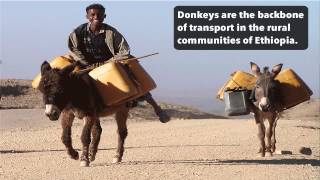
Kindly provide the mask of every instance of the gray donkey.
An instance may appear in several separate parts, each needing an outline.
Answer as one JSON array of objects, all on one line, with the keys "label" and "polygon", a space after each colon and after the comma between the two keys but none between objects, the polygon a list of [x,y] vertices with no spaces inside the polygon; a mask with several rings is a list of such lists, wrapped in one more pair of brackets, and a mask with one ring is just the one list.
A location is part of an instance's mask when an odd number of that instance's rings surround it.
[{"label": "gray donkey", "polygon": [[[281,105],[281,95],[279,89],[280,83],[275,78],[281,70],[282,64],[275,65],[270,72],[268,67],[264,67],[263,72],[260,72],[259,66],[252,62],[250,62],[252,71],[257,78],[255,86],[251,94],[250,99],[253,103],[252,102],[251,112],[253,112],[258,129],[258,136],[260,143],[259,154],[260,152],[261,157],[268,156],[272,156],[272,153],[275,152],[276,146],[276,141],[275,130],[279,116],[279,112]],[[266,130],[264,123],[265,118],[268,120],[269,125]],[[265,141],[265,136],[266,138],[266,144]]]}]

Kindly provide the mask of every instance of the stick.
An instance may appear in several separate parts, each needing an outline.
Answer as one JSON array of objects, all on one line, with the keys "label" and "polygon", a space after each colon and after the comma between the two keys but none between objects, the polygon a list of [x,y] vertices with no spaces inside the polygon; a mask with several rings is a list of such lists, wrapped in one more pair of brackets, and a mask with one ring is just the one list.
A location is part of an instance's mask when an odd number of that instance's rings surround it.
[{"label": "stick", "polygon": [[103,61],[105,62],[97,63],[93,64],[86,68],[78,71],[76,72],[83,72],[93,70],[93,69],[102,65],[109,62],[121,62],[135,60],[141,59],[151,56],[159,54],[160,53],[153,53],[151,54],[145,55],[145,56],[130,58],[126,57],[126,58],[121,57],[117,59],[115,59],[111,58],[111,60]]},{"label": "stick", "polygon": [[110,60],[116,62],[127,61],[141,59],[151,56],[159,54],[160,53],[151,53],[153,54],[149,54],[144,56],[131,58],[125,59],[120,59],[122,58],[112,60]]}]

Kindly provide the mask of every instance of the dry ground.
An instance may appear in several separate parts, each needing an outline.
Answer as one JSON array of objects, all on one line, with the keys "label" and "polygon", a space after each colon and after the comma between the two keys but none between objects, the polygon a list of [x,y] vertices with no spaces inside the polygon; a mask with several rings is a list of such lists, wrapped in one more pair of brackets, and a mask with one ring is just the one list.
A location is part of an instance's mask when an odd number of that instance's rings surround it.
[{"label": "dry ground", "polygon": [[[128,123],[129,134],[125,146],[126,150],[121,164],[110,164],[115,151],[116,143],[116,126],[112,117],[102,119],[103,134],[96,159],[90,167],[84,168],[79,166],[79,161],[71,160],[68,156],[60,139],[61,129],[59,122],[52,122],[45,118],[41,96],[38,91],[31,89],[29,80],[0,80],[0,163],[0,179],[32,179],[85,179],[181,179],[320,179],[320,121],[319,117],[320,100],[309,101],[286,111],[279,121],[277,129],[277,148],[293,154],[276,154],[272,157],[266,158],[257,158],[258,141],[256,136],[257,130],[253,119],[220,119],[224,117],[201,112],[188,107],[166,104],[161,105],[174,119],[168,123],[164,124],[160,123],[152,110],[149,106],[137,108],[131,111]],[[73,143],[76,149],[80,149],[81,120],[76,120],[73,129]],[[312,155],[301,154],[298,149],[302,147],[312,148]]]},{"label": "dry ground", "polygon": [[[256,137],[257,130],[253,119],[243,120],[210,119],[196,120],[173,120],[166,124],[155,121],[137,121],[129,120],[128,124],[129,134],[125,145],[126,149],[122,164],[111,164],[112,157],[115,153],[116,141],[116,124],[111,121],[102,121],[103,134],[96,159],[88,168],[79,167],[79,161],[69,159],[63,145],[60,140],[61,128],[59,122],[52,122],[43,116],[43,109],[1,110],[0,151],[1,162],[0,167],[0,179],[291,179],[320,179],[319,142],[320,123],[319,119],[309,120],[298,119],[292,120],[280,119],[277,128],[277,148],[283,150],[290,151],[294,154],[277,155],[267,158],[258,158],[256,152],[258,148],[258,141]],[[76,120],[73,129],[74,148],[80,149],[80,142],[81,120]],[[312,148],[312,155],[304,155],[298,152],[301,146]]]}]

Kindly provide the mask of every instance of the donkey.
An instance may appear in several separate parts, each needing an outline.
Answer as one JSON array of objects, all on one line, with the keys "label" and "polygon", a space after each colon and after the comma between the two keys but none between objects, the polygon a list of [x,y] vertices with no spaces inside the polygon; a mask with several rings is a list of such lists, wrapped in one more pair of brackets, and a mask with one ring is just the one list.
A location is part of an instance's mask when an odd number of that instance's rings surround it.
[{"label": "donkey", "polygon": [[118,128],[118,144],[116,154],[113,159],[113,163],[121,162],[124,150],[124,143],[128,133],[126,124],[129,108],[126,103],[111,107],[105,108],[102,101],[99,97],[98,92],[93,83],[93,79],[86,73],[72,73],[76,65],[75,63],[68,66],[60,70],[51,67],[49,63],[45,61],[41,66],[41,78],[39,86],[39,90],[42,92],[45,105],[45,113],[49,118],[50,120],[55,121],[60,117],[63,130],[61,139],[67,150],[68,155],[73,159],[78,160],[79,156],[78,152],[72,147],[71,130],[72,125],[75,117],[85,120],[81,135],[82,149],[82,153],[80,159],[80,166],[89,166],[90,162],[94,161],[97,152],[102,130],[100,123],[99,117],[103,113],[104,116],[113,114],[114,112]]},{"label": "donkey", "polygon": [[[268,67],[264,67],[263,72],[260,72],[259,66],[252,62],[250,62],[252,71],[257,78],[254,89],[251,94],[250,99],[253,103],[252,104],[251,111],[254,115],[255,119],[258,129],[258,136],[260,143],[259,154],[260,152],[261,157],[268,156],[272,156],[272,153],[275,152],[276,146],[276,141],[275,130],[279,116],[279,112],[281,105],[281,95],[279,89],[279,81],[275,80],[275,78],[281,70],[282,64],[275,65],[270,73]],[[264,125],[264,120],[267,119],[269,124],[267,130]],[[266,144],[265,141],[265,135],[266,137]]]}]

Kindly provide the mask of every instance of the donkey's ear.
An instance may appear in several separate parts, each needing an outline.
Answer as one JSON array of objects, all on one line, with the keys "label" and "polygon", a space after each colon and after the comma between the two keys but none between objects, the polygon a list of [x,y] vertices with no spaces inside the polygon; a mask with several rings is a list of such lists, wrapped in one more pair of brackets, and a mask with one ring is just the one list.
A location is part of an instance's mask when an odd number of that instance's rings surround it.
[{"label": "donkey's ear", "polygon": [[251,70],[254,74],[255,75],[257,76],[261,74],[260,71],[260,69],[258,65],[252,62],[250,62],[251,68]]},{"label": "donkey's ear", "polygon": [[278,73],[281,71],[283,64],[277,64],[279,65],[275,65],[272,69],[272,75],[274,78],[277,74],[278,76]]},{"label": "donkey's ear", "polygon": [[61,70],[60,72],[65,75],[71,73],[74,69],[76,67],[76,63],[73,63],[67,66],[62,69]]},{"label": "donkey's ear", "polygon": [[44,61],[41,66],[41,75],[42,75],[46,74],[44,73],[52,69],[50,65],[47,61]]}]

